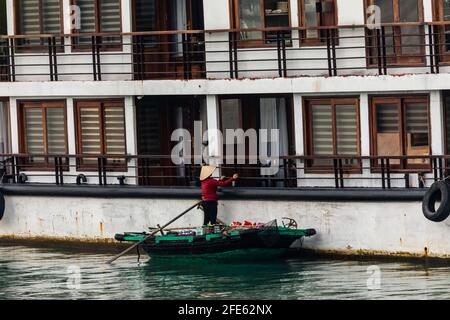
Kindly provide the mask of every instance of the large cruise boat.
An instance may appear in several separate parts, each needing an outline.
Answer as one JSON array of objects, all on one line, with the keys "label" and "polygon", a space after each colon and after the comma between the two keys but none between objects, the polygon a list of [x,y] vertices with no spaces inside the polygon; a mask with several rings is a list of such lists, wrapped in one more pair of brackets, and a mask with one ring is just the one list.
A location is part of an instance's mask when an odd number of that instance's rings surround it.
[{"label": "large cruise boat", "polygon": [[[146,230],[200,200],[199,174],[202,163],[219,164],[218,176],[241,175],[232,188],[223,188],[219,209],[220,218],[226,222],[245,219],[256,223],[289,217],[317,230],[317,236],[304,240],[303,247],[317,251],[344,254],[375,254],[449,257],[450,249],[449,223],[429,221],[422,215],[421,200],[430,185],[449,176],[450,139],[450,0],[34,0],[1,0],[0,11],[0,191],[5,199],[5,210],[0,225],[0,238],[110,242],[118,232]],[[199,226],[203,214],[195,212],[180,219],[180,226]]]}]

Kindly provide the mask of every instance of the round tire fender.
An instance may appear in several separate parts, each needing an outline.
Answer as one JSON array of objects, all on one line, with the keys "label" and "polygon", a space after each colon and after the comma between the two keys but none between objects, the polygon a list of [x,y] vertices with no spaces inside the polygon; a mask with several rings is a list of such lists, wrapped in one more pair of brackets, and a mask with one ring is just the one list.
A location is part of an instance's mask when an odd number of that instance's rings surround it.
[{"label": "round tire fender", "polygon": [[4,214],[5,208],[5,200],[3,194],[0,193],[0,220],[2,219]]},{"label": "round tire fender", "polygon": [[[446,181],[438,181],[433,184],[426,193],[423,199],[422,206],[422,210],[425,217],[429,220],[436,222],[441,222],[448,218],[450,214],[450,183]],[[436,210],[435,206],[437,201],[440,201],[440,206]]]}]

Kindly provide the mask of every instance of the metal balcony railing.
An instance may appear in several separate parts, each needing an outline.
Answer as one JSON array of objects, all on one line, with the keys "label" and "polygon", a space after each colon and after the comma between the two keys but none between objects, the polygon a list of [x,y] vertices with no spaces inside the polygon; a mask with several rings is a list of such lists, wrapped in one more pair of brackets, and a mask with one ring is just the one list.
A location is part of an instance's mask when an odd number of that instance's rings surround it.
[{"label": "metal balcony railing", "polygon": [[[450,156],[397,156],[383,157],[373,156],[369,157],[353,156],[285,156],[271,164],[278,169],[269,174],[267,170],[271,165],[252,164],[225,164],[220,167],[222,175],[230,176],[236,172],[240,174],[240,178],[236,183],[236,187],[282,188],[321,187],[341,189],[345,188],[370,187],[386,189],[399,188],[425,188],[433,182],[446,178],[449,174]],[[0,159],[0,176],[2,184],[35,184],[44,183],[58,185],[82,184],[95,185],[176,186],[195,187],[200,185],[199,176],[201,165],[174,165],[169,156],[93,155],[40,155],[18,154],[1,154]]]},{"label": "metal balcony railing", "polygon": [[[261,78],[313,76],[379,75],[395,73],[439,73],[450,61],[450,47],[449,22],[407,23],[385,24],[374,30],[370,25],[360,25],[308,28],[282,28],[141,32],[113,34],[105,33],[0,36],[0,81],[7,81],[114,80],[181,79],[185,80],[200,79]],[[261,35],[258,41],[247,41],[246,36],[255,32]]]}]

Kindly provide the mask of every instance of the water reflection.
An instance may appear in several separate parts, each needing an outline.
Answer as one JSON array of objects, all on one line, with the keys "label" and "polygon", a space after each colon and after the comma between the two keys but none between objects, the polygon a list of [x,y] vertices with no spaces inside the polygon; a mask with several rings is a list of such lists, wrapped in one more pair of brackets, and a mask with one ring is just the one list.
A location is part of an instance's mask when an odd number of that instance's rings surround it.
[{"label": "water reflection", "polygon": [[[252,261],[248,262],[240,261],[188,260],[168,261],[149,260],[138,263],[135,256],[124,257],[112,266],[104,263],[111,256],[104,254],[84,254],[19,247],[0,247],[0,299],[392,299],[450,299],[450,268],[445,266],[429,266],[421,264],[403,263],[391,263],[372,261],[343,261],[300,259]],[[371,275],[367,273],[368,267],[376,265],[380,272],[380,290],[369,290],[368,280]],[[77,277],[68,271],[72,265],[80,268],[79,289],[73,289],[72,283],[76,283]]]}]

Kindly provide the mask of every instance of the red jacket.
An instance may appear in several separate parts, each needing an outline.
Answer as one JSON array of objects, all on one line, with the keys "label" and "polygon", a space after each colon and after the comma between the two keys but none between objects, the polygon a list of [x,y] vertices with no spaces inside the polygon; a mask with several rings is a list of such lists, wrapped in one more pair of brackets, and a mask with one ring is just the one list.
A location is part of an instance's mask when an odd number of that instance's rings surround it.
[{"label": "red jacket", "polygon": [[231,178],[227,180],[223,181],[220,181],[212,178],[209,178],[203,181],[202,182],[202,200],[205,201],[216,201],[218,200],[217,193],[217,187],[222,187],[230,185],[235,179]]}]

